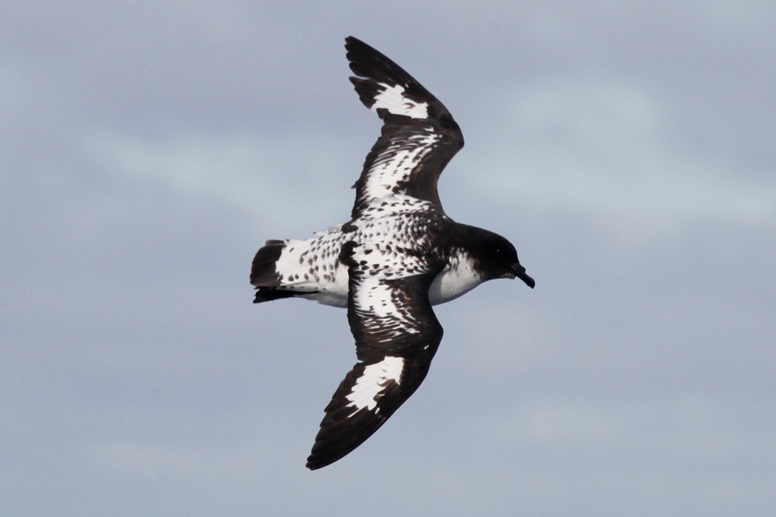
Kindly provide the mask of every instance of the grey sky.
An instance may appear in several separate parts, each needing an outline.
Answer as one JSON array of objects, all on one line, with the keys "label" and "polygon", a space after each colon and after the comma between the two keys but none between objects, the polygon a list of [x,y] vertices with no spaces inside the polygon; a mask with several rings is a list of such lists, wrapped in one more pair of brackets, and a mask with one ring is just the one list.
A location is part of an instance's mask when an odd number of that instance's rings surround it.
[{"label": "grey sky", "polygon": [[[0,509],[13,516],[408,515],[771,516],[776,505],[776,317],[776,145],[776,5],[767,1],[601,2],[343,2],[333,5],[317,2],[4,2],[0,11]],[[379,121],[360,104],[349,82],[343,43],[352,33],[397,61],[443,101],[462,127],[467,144],[441,177],[440,196],[450,217],[499,232],[514,242],[537,288],[500,280],[436,309],[446,333],[428,378],[411,400],[368,442],[334,466],[312,473],[303,466],[330,395],[356,358],[344,311],[295,300],[254,306],[248,278],[250,259],[265,239],[306,236],[347,219],[363,158],[379,132]]]}]

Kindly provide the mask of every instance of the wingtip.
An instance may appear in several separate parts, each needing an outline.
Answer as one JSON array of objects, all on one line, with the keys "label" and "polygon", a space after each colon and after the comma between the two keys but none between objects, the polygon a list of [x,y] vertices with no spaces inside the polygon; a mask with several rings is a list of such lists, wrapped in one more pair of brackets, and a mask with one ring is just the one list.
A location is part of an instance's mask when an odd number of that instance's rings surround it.
[{"label": "wingtip", "polygon": [[336,462],[346,455],[346,454],[334,457],[311,453],[308,457],[306,461],[305,467],[311,471],[315,471],[328,466]]},{"label": "wingtip", "polygon": [[328,463],[326,464],[319,464],[315,462],[312,458],[312,456],[310,456],[307,460],[305,466],[308,470],[313,471],[318,470],[323,467],[328,465]]},{"label": "wingtip", "polygon": [[352,47],[361,45],[362,46],[369,46],[360,39],[354,36],[350,35],[345,38],[345,45],[346,49],[350,50]]},{"label": "wingtip", "polygon": [[360,39],[353,36],[347,36],[345,39],[345,44],[346,54],[348,59],[351,63],[356,53],[362,53],[366,51],[376,52],[374,49]]}]

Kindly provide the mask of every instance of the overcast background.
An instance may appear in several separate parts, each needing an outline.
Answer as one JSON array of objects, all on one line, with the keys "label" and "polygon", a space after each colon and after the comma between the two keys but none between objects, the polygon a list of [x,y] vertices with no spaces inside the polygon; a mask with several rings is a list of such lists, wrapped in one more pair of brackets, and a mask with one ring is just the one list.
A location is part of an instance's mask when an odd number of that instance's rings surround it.
[{"label": "overcast background", "polygon": [[[533,2],[451,1],[246,2],[234,1],[41,2],[5,0],[0,8],[0,514],[11,516],[295,516],[300,515],[773,516],[776,506],[776,5],[770,0]],[[289,299],[255,307],[247,277],[254,252],[269,238],[303,237],[347,220],[363,158],[379,133],[379,120],[360,104],[349,82],[342,40],[353,33],[397,61],[443,101],[462,127],[468,144],[445,171],[439,192],[452,218],[499,232],[514,242],[537,287],[532,291],[520,282],[494,281],[437,310],[446,334],[424,386],[379,432],[350,456],[319,472],[303,468],[328,399],[356,358],[344,310]]]}]

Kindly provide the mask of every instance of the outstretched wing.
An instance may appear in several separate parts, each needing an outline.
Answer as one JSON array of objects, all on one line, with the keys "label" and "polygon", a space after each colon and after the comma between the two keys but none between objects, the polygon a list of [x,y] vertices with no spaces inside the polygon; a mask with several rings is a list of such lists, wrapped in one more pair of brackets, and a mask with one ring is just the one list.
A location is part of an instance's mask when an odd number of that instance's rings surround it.
[{"label": "outstretched wing", "polygon": [[358,362],[340,384],[327,407],[306,466],[312,470],[329,465],[351,452],[371,436],[418,388],[426,376],[432,359],[442,339],[443,330],[432,309],[427,292],[438,271],[433,271],[403,278],[390,278],[390,271],[386,269],[376,271],[354,260],[350,265],[348,319],[356,341]]},{"label": "outstretched wing", "polygon": [[366,158],[360,178],[355,185],[357,192],[352,214],[353,219],[360,217],[370,201],[400,193],[433,203],[442,211],[437,189],[437,181],[445,166],[464,145],[463,136],[458,125],[444,105],[398,65],[370,46],[351,36],[346,39],[347,57],[355,77],[350,78],[363,104],[378,114],[383,122],[381,135]]}]

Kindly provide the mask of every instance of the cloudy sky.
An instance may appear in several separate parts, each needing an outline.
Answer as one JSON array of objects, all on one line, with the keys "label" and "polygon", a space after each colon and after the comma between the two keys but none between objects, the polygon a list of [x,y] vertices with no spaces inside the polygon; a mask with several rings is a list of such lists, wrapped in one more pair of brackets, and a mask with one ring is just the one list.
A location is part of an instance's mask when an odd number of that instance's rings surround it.
[{"label": "cloudy sky", "polygon": [[[18,516],[492,515],[497,516],[771,516],[776,506],[776,144],[776,4],[767,0],[659,1],[395,1],[297,2],[185,1],[50,2],[9,0],[0,5],[0,499],[4,514]],[[328,399],[356,358],[344,311],[294,299],[254,306],[248,275],[253,254],[267,238],[301,238],[347,220],[363,158],[379,132],[379,120],[361,105],[351,87],[342,43],[349,33],[363,39],[397,61],[443,101],[463,128],[467,144],[444,174],[439,190],[449,216],[508,236],[538,286],[532,291],[519,282],[495,281],[436,311],[447,333],[424,386],[377,434],[350,456],[319,472],[303,468]]]}]

